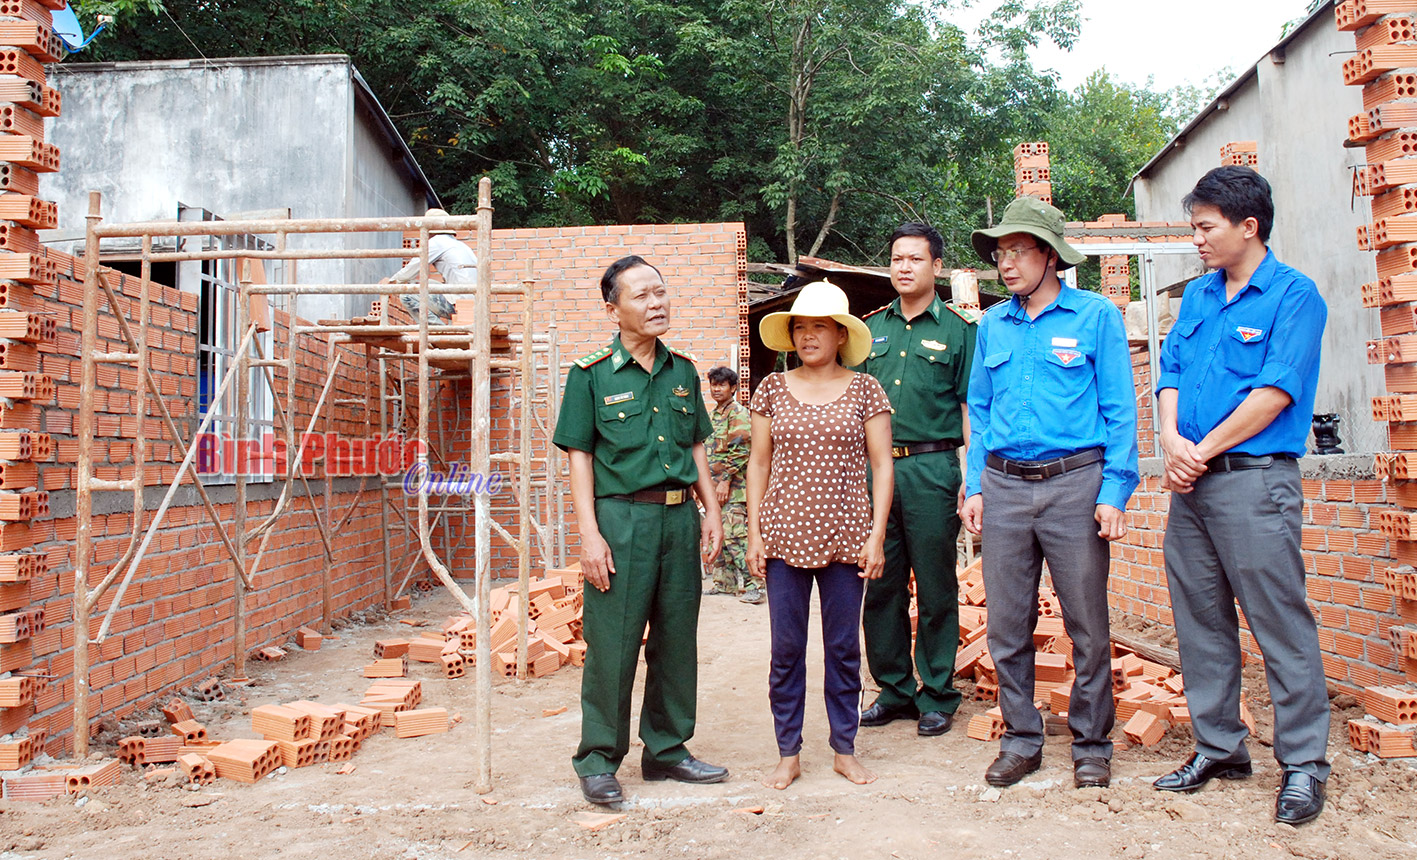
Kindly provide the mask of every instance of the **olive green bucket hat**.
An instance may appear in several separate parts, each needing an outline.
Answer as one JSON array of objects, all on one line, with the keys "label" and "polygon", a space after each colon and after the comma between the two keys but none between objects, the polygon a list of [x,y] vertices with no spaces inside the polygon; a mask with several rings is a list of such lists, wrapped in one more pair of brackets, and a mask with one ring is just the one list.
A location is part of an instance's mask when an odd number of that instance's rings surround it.
[{"label": "olive green bucket hat", "polygon": [[1059,259],[1057,270],[1063,271],[1084,262],[1085,256],[1064,241],[1065,220],[1062,211],[1034,197],[1020,197],[1011,202],[1005,210],[999,224],[991,228],[974,231],[971,236],[973,246],[982,260],[991,263],[999,239],[1005,236],[1022,233],[1031,235],[1041,240],[1057,252]]}]

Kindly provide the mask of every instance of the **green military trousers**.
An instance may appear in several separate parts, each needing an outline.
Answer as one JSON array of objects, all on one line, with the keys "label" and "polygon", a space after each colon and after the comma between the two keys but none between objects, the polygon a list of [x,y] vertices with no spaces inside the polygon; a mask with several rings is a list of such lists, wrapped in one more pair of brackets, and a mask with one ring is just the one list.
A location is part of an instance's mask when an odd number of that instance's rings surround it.
[{"label": "green military trousers", "polygon": [[[958,585],[956,567],[958,530],[957,494],[961,478],[957,451],[939,451],[894,460],[894,494],[884,542],[885,563],[882,578],[868,581],[864,603],[863,623],[868,667],[880,690],[877,701],[890,708],[916,704],[921,713],[936,711],[955,713],[962,699],[952,682],[959,639]],[[909,579],[912,568],[915,574],[918,617],[912,664]]]},{"label": "green military trousers", "polygon": [[617,572],[610,576],[610,588],[605,593],[586,585],[583,613],[583,636],[587,646],[581,690],[582,734],[573,765],[579,776],[616,772],[629,747],[631,699],[642,638],[649,627],[645,646],[646,676],[639,731],[644,746],[643,761],[672,767],[689,755],[685,745],[694,733],[696,714],[697,658],[697,625],[701,597],[699,543],[701,518],[689,496],[680,505],[658,505],[606,498],[596,499],[596,514],[602,535],[610,548]]}]

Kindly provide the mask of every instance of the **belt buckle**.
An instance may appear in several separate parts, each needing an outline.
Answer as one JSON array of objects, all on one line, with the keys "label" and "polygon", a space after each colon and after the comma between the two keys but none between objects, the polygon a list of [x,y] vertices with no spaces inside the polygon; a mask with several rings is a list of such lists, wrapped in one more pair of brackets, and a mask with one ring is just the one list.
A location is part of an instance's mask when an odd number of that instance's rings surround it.
[{"label": "belt buckle", "polygon": [[665,492],[665,505],[678,505],[683,503],[685,499],[685,489],[670,490]]},{"label": "belt buckle", "polygon": [[909,446],[893,446],[891,450],[893,459],[897,459],[910,456]]},{"label": "belt buckle", "polygon": [[1042,467],[1034,467],[1030,468],[1020,469],[1020,477],[1028,481],[1041,481],[1048,477],[1045,471]]}]

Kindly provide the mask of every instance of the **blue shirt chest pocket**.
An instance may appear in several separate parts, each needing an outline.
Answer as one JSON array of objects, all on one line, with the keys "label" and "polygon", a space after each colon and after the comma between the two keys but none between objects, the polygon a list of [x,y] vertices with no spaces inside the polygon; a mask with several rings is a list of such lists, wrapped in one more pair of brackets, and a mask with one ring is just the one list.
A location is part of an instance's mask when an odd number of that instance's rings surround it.
[{"label": "blue shirt chest pocket", "polygon": [[1178,364],[1183,368],[1189,366],[1195,358],[1198,349],[1200,338],[1196,336],[1199,327],[1203,321],[1201,318],[1177,319],[1165,339],[1165,347],[1174,351]]},{"label": "blue shirt chest pocket", "polygon": [[1088,370],[1093,366],[1092,357],[1085,345],[1074,346],[1051,346],[1046,349],[1045,358],[1053,373],[1058,378],[1069,381],[1088,375]]},{"label": "blue shirt chest pocket", "polygon": [[1008,373],[1009,369],[1007,365],[1012,355],[1012,350],[1004,350],[987,354],[983,359],[984,365],[995,385],[1005,385],[1009,384]]},{"label": "blue shirt chest pocket", "polygon": [[1221,341],[1220,351],[1227,369],[1238,376],[1251,376],[1258,375],[1263,366],[1267,351],[1269,331],[1265,328],[1241,324],[1233,324]]}]

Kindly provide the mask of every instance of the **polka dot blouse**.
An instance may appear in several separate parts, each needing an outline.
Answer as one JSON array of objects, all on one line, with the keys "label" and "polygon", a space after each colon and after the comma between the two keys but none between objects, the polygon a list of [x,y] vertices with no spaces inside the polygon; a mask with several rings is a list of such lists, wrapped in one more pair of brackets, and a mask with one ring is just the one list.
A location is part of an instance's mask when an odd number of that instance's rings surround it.
[{"label": "polka dot blouse", "polygon": [[770,419],[772,450],[769,482],[758,517],[767,555],[797,567],[818,568],[833,562],[856,563],[871,529],[871,509],[867,478],[866,420],[892,408],[879,382],[867,374],[855,373],[844,394],[827,404],[803,404],[790,393],[783,373],[773,373],[761,383],[751,400],[751,410]]}]

